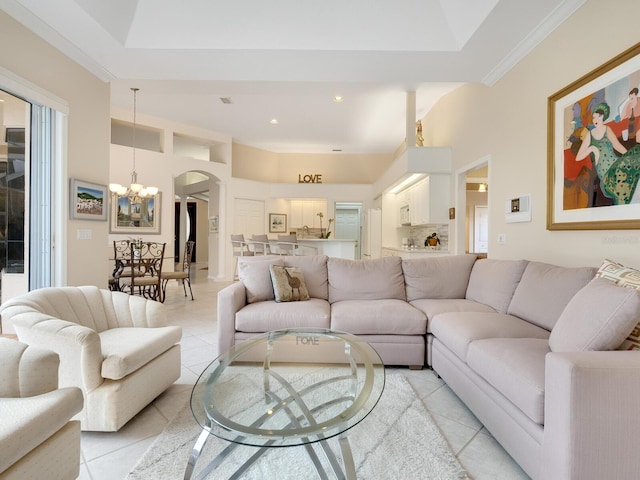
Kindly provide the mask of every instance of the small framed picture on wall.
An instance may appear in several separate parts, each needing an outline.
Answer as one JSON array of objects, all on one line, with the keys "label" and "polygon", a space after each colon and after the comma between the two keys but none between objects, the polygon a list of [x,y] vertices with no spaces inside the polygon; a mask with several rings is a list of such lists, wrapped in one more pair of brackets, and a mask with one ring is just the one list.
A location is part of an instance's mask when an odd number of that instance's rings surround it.
[{"label": "small framed picture on wall", "polygon": [[287,215],[283,214],[269,213],[269,233],[287,233]]}]

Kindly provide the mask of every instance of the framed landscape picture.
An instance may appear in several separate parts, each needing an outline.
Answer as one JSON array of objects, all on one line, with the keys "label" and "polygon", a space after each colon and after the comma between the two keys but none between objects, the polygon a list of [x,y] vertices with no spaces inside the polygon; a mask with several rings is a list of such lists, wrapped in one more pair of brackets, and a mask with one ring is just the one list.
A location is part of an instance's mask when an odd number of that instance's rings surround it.
[{"label": "framed landscape picture", "polygon": [[269,213],[269,233],[287,233],[287,218],[286,214],[281,214]]},{"label": "framed landscape picture", "polygon": [[122,233],[143,235],[144,234],[160,234],[160,216],[161,212],[160,193],[152,197],[144,198],[116,197],[112,202],[111,212],[110,233]]},{"label": "framed landscape picture", "polygon": [[637,44],[548,98],[548,181],[547,226],[549,230],[640,229],[640,129],[640,44]]},{"label": "framed landscape picture", "polygon": [[70,202],[70,218],[74,220],[90,220],[107,221],[107,215],[108,191],[106,186],[83,181],[71,178],[70,181],[70,192],[69,196]]}]

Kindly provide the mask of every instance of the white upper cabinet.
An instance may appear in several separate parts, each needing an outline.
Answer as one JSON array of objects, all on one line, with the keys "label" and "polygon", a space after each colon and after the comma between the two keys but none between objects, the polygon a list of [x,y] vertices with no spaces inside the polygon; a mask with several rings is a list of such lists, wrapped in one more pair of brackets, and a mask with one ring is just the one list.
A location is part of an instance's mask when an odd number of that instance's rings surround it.
[{"label": "white upper cabinet", "polygon": [[409,188],[409,200],[411,225],[440,224],[448,223],[449,219],[448,216],[450,188],[450,175],[444,174],[433,174]]},{"label": "white upper cabinet", "polygon": [[328,223],[327,210],[327,202],[323,199],[302,199],[298,200],[291,200],[290,217],[289,224],[291,228],[301,228],[306,225],[310,228],[320,228],[320,218],[317,214],[321,212],[324,216],[322,220],[322,226],[326,228]]}]

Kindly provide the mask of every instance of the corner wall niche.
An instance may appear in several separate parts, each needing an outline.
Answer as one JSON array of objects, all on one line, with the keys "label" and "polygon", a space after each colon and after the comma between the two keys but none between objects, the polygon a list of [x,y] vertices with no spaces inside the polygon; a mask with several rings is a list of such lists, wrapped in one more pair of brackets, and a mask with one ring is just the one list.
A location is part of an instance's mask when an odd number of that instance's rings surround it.
[{"label": "corner wall niche", "polygon": [[173,153],[177,156],[188,157],[200,160],[218,163],[226,163],[222,154],[222,144],[206,139],[173,132]]},{"label": "corner wall niche", "polygon": [[[163,137],[163,133],[161,129],[154,128],[136,123],[135,144],[136,149],[141,149],[150,151],[164,153]],[[133,123],[126,122],[121,120],[111,119],[111,144],[120,145],[128,147],[133,147]]]}]

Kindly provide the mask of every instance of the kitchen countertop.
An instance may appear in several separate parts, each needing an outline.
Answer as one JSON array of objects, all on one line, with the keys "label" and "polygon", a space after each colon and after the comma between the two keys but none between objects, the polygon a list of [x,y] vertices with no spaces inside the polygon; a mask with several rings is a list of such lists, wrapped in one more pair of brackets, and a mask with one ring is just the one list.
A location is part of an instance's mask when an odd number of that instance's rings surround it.
[{"label": "kitchen countertop", "polygon": [[353,239],[339,239],[331,238],[325,239],[310,237],[297,237],[298,242],[354,242],[357,240]]},{"label": "kitchen countertop", "polygon": [[382,248],[394,251],[405,253],[422,253],[445,254],[450,254],[450,251],[446,249],[442,249],[441,247],[425,247],[423,246],[410,248],[408,247],[395,247],[383,246]]}]

